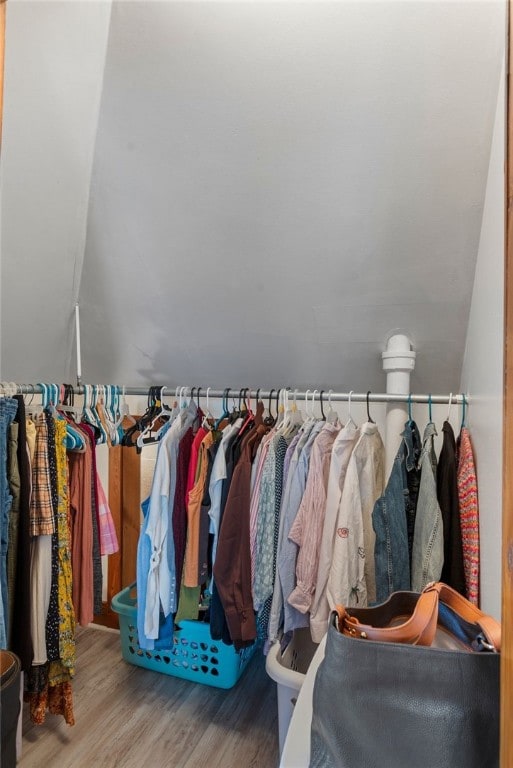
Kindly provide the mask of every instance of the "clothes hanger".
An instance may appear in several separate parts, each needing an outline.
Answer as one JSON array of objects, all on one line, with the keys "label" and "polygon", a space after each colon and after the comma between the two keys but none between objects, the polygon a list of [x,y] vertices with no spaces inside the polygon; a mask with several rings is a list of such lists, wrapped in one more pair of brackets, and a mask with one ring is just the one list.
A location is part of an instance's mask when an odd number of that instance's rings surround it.
[{"label": "clothes hanger", "polygon": [[410,426],[415,422],[413,422],[412,413],[412,397],[410,392],[408,395],[408,423],[407,421],[409,427]]},{"label": "clothes hanger", "polygon": [[107,432],[104,424],[100,416],[100,413],[98,409],[98,405],[101,405],[102,389],[102,385],[93,385],[93,399],[91,408],[95,419],[95,426],[99,429],[100,433],[99,437],[96,442],[98,444],[106,444],[108,440]]},{"label": "clothes hanger", "polygon": [[283,421],[284,415],[284,406],[283,406],[281,394],[283,390],[282,388],[278,388],[276,396],[276,417],[275,424],[278,429]]},{"label": "clothes hanger", "polygon": [[292,406],[291,407],[293,420],[296,426],[302,426],[305,420],[303,414],[300,410],[297,405],[297,395],[298,389],[294,390]]},{"label": "clothes hanger", "polygon": [[271,404],[272,394],[276,391],[274,388],[270,390],[268,401],[268,408],[264,410],[263,418],[265,426],[272,426],[275,424],[275,420],[272,415],[271,408]]},{"label": "clothes hanger", "polygon": [[[164,392],[167,386],[161,386],[160,388],[156,387],[153,390],[153,394],[154,402],[153,406],[152,420],[146,425],[145,429],[141,432],[136,441],[138,447],[141,448],[145,445],[157,443],[161,438],[167,429],[168,422],[171,417],[172,411],[164,401]],[[165,423],[160,426],[155,432],[156,423],[163,419]]]},{"label": "clothes hanger", "polygon": [[332,424],[336,424],[339,420],[338,413],[333,409],[331,400],[332,390],[330,389],[328,393],[328,412],[326,416],[326,422]]},{"label": "clothes hanger", "polygon": [[368,422],[375,424],[375,422],[372,418],[370,414],[369,401],[369,397],[371,394],[371,390],[367,391],[366,400],[367,412]]},{"label": "clothes hanger", "polygon": [[213,424],[214,422],[214,418],[210,410],[209,403],[209,394],[212,387],[208,387],[206,397],[206,407],[204,417],[202,423],[203,428],[208,429],[212,429]]},{"label": "clothes hanger", "polygon": [[[254,424],[255,418],[253,411],[251,409],[251,391],[248,387],[243,390],[244,403],[245,405],[245,420],[242,425],[239,431],[239,435],[243,434],[246,430],[251,428]],[[249,401],[248,403],[247,396],[248,391],[249,393]]]},{"label": "clothes hanger", "polygon": [[292,418],[292,410],[289,404],[288,389],[282,389],[281,402],[279,407],[281,411],[281,419],[277,427],[277,434],[284,436],[288,434],[293,425]]},{"label": "clothes hanger", "polygon": [[122,438],[122,445],[129,447],[135,447],[139,453],[141,449],[137,442],[139,436],[147,427],[152,422],[156,408],[155,387],[151,386],[148,391],[147,402],[147,407],[145,412],[136,422],[133,426],[126,430]]},{"label": "clothes hanger", "polygon": [[214,429],[217,430],[219,429],[221,422],[229,416],[227,401],[229,390],[229,388],[225,388],[223,392],[222,405],[222,412],[218,419],[214,422]]},{"label": "clothes hanger", "polygon": [[326,417],[324,411],[323,402],[323,398],[324,390],[320,390],[320,400],[321,416],[323,421],[326,421]]},{"label": "clothes hanger", "polygon": [[310,410],[309,409],[309,399],[308,401],[309,394],[311,390],[307,389],[305,392],[305,423],[309,423],[312,419],[312,415]]},{"label": "clothes hanger", "polygon": [[120,442],[122,442],[124,431],[122,427],[124,420],[128,420],[132,426],[136,424],[136,420],[130,413],[130,409],[128,404],[126,400],[126,387],[127,386],[123,385],[122,390],[122,398],[119,404],[119,415],[115,425],[120,435]]},{"label": "clothes hanger", "polygon": [[464,428],[466,428],[466,415],[467,403],[466,396],[463,392],[462,395],[462,418],[460,427],[460,431]]},{"label": "clothes hanger", "polygon": [[450,416],[452,403],[453,393],[451,392],[449,396],[448,410],[446,420],[448,422],[450,422]]},{"label": "clothes hanger", "polygon": [[[85,452],[86,448],[86,442],[83,434],[77,427],[71,418],[72,415],[77,418],[76,410],[73,406],[73,398],[74,400],[73,387],[70,385],[63,385],[60,390],[61,393],[60,398],[61,402],[57,404],[57,411],[66,422],[66,449],[78,452]],[[71,405],[67,404],[71,401]]]},{"label": "clothes hanger", "polygon": [[348,398],[347,399],[347,422],[348,424],[352,424],[355,429],[358,429],[358,425],[354,419],[353,418],[351,411],[351,398],[354,393],[354,390],[352,389],[349,394]]},{"label": "clothes hanger", "polygon": [[315,395],[320,391],[316,389],[313,390],[312,399],[312,419],[315,421],[317,421],[317,419],[315,415]]}]

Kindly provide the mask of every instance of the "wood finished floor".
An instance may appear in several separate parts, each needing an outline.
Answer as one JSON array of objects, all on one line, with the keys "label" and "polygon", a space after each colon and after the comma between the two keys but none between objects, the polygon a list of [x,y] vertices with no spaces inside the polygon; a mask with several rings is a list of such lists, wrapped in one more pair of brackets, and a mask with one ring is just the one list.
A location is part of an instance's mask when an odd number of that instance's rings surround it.
[{"label": "wood finished floor", "polygon": [[278,764],[278,720],[275,683],[266,675],[263,654],[257,651],[236,686],[228,691],[209,687],[135,667],[122,660],[118,634],[90,628],[80,631],[77,640],[77,669],[74,685],[75,727],[67,726],[61,717],[48,714],[44,726],[32,725],[24,706],[22,755],[17,768],[143,768],[275,768]]}]

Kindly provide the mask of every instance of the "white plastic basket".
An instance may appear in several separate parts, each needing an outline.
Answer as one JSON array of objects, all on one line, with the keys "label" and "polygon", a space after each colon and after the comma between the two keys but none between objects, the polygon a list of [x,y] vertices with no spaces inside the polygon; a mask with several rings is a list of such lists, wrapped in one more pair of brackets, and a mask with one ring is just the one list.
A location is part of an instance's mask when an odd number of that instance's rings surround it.
[{"label": "white plastic basket", "polygon": [[293,638],[282,654],[280,650],[280,643],[276,643],[271,647],[266,660],[266,672],[277,684],[278,715],[279,723],[279,747],[281,755],[297,697],[305,678],[308,667],[319,645],[312,641],[309,627],[294,631]]}]

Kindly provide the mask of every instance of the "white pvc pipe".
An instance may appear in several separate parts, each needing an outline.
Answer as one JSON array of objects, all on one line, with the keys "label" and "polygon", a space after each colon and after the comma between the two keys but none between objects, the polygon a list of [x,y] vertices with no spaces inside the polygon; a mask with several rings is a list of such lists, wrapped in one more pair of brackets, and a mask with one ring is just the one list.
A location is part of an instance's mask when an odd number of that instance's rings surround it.
[{"label": "white pvc pipe", "polygon": [[[410,374],[414,370],[416,353],[412,349],[410,339],[404,334],[395,334],[389,338],[386,350],[382,353],[383,368],[387,375],[387,381],[386,390],[387,394],[406,395],[410,393]],[[386,467],[386,479],[388,479],[401,441],[401,437],[408,414],[408,404],[396,403],[388,403],[386,417],[385,447]]]}]

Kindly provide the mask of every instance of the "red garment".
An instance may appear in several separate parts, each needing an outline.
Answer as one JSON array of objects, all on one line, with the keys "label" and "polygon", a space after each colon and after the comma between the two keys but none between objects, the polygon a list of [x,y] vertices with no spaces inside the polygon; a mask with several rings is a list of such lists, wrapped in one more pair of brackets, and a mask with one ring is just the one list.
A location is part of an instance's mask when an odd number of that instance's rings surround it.
[{"label": "red garment", "polygon": [[188,499],[190,492],[194,486],[196,481],[196,473],[200,448],[202,441],[209,431],[201,426],[197,432],[192,445],[189,464],[186,491],[186,499]]}]

